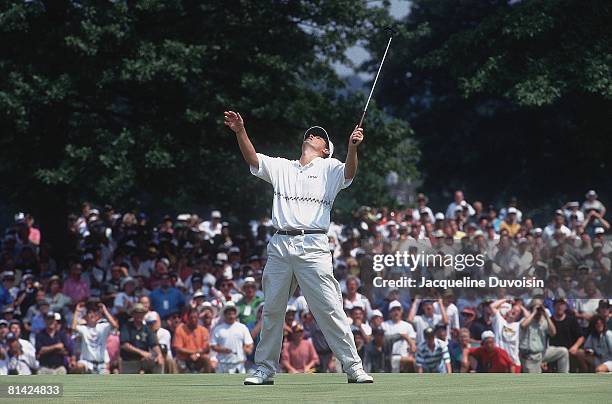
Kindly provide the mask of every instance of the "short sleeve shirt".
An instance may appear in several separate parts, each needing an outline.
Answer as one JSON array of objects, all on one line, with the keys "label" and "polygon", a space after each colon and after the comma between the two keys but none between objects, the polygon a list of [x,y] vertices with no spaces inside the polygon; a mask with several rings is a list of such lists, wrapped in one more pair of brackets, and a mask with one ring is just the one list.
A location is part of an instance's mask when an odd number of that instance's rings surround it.
[{"label": "short sleeve shirt", "polygon": [[334,200],[339,191],[349,186],[353,179],[344,179],[344,170],[345,164],[334,158],[316,158],[303,167],[298,160],[291,161],[283,158],[274,158],[258,153],[259,167],[250,166],[252,174],[272,184],[274,191],[272,214],[272,224],[276,229],[287,230],[328,230],[330,223],[330,214]]},{"label": "short sleeve shirt", "polygon": [[[408,334],[409,338],[415,339],[416,335],[415,331],[411,324],[407,322],[402,320],[396,323],[395,324],[392,320],[388,320],[383,323],[382,327],[385,332],[385,335],[404,334]],[[402,338],[398,340],[393,343],[392,351],[392,355],[397,355],[406,356],[409,351],[409,346],[407,341]]]},{"label": "short sleeve shirt", "polygon": [[105,362],[105,357],[107,344],[106,343],[108,336],[112,329],[111,325],[107,322],[99,322],[93,327],[89,327],[85,325],[77,325],[76,329],[81,337],[81,359],[94,362]]},{"label": "short sleeve shirt", "polygon": [[[148,351],[159,344],[155,332],[145,325],[144,325],[138,330],[134,325],[132,321],[130,321],[121,328],[120,339],[121,344],[128,342],[135,347],[144,351]],[[130,352],[122,348],[121,353],[121,358],[124,360],[140,360],[140,355]]]},{"label": "short sleeve shirt", "polygon": [[245,345],[253,344],[253,340],[249,331],[245,325],[235,321],[232,325],[222,322],[213,329],[211,341],[211,345],[216,345],[231,349],[232,353],[217,353],[217,358],[220,363],[230,364],[243,363],[246,359],[244,348]]}]

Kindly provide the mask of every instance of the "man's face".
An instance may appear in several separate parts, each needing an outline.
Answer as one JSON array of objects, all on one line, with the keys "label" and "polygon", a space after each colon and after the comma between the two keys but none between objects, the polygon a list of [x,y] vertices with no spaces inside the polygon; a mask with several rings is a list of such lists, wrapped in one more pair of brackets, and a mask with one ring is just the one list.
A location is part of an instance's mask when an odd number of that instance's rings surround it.
[{"label": "man's face", "polygon": [[8,325],[4,324],[0,324],[0,339],[4,340],[9,331]]},{"label": "man's face", "polygon": [[293,311],[287,311],[285,315],[285,320],[286,324],[291,325],[293,322],[295,318],[295,312]]},{"label": "man's face", "polygon": [[485,341],[482,342],[482,345],[485,350],[489,352],[493,351],[495,347],[495,343],[493,338],[486,338]]},{"label": "man's face", "polygon": [[383,322],[383,318],[379,316],[374,316],[376,317],[372,317],[370,321],[372,328],[377,328],[381,326]]},{"label": "man's face", "polygon": [[511,323],[515,322],[519,318],[521,311],[519,307],[518,306],[514,306],[509,310],[505,316],[504,316],[507,322]]},{"label": "man's face", "polygon": [[463,191],[456,191],[454,197],[456,203],[459,203],[464,200],[464,196],[462,192]]},{"label": "man's face", "polygon": [[356,321],[362,324],[364,316],[363,310],[362,310],[359,308],[354,308],[351,312],[351,316],[354,322]]},{"label": "man's face", "polygon": [[17,338],[19,339],[21,332],[21,328],[19,324],[11,324],[9,328],[10,332],[11,332],[16,335]]},{"label": "man's face", "polygon": [[228,310],[226,310],[224,314],[224,321],[228,324],[232,324],[236,321],[237,317],[237,314],[236,310],[230,309]]},{"label": "man's face", "polygon": [[192,311],[189,316],[188,321],[188,326],[191,328],[196,328],[196,327],[198,324],[198,314],[196,311]]},{"label": "man's face", "polygon": [[250,298],[254,297],[256,292],[256,288],[254,284],[248,284],[243,287],[243,290],[246,297],[250,299]]},{"label": "man's face", "polygon": [[423,304],[423,311],[426,317],[432,317],[434,313],[434,308],[432,303],[428,302]]},{"label": "man's face", "polygon": [[566,303],[562,302],[558,302],[554,304],[554,309],[555,313],[561,315],[565,313],[567,308],[567,307]]},{"label": "man's face", "polygon": [[202,313],[201,317],[202,321],[205,326],[209,326],[212,322],[213,316],[210,310],[206,310]]},{"label": "man's face", "polygon": [[150,309],[150,301],[148,297],[147,296],[143,296],[140,298],[140,302],[144,307],[148,312]]},{"label": "man's face", "polygon": [[398,321],[401,320],[402,311],[401,308],[397,307],[391,310],[389,314],[391,319],[394,321]]},{"label": "man's face", "polygon": [[99,315],[98,312],[93,310],[89,310],[86,315],[86,320],[87,324],[91,326],[96,324],[99,319]]},{"label": "man's face", "polygon": [[351,293],[355,293],[357,291],[358,287],[357,281],[355,279],[351,279],[346,283],[347,291]]},{"label": "man's face", "polygon": [[139,312],[134,312],[133,315],[134,324],[142,324],[143,322],[144,317],[145,313]]},{"label": "man's face", "polygon": [[304,144],[307,144],[319,152],[321,156],[327,155],[328,153],[327,145],[326,140],[323,136],[310,133],[304,140]]}]

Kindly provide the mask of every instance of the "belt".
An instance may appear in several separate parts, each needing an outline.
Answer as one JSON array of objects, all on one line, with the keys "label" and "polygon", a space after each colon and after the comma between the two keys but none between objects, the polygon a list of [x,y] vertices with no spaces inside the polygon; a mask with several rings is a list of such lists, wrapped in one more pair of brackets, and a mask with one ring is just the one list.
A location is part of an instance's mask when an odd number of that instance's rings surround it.
[{"label": "belt", "polygon": [[282,235],[293,236],[297,236],[309,234],[327,234],[327,230],[278,230],[277,229],[276,234]]}]

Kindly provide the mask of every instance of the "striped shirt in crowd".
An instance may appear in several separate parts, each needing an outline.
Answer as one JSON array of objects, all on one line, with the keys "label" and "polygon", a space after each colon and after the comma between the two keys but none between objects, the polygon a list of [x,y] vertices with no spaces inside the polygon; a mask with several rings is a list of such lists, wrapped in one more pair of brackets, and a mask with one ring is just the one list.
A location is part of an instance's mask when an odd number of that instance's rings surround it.
[{"label": "striped shirt in crowd", "polygon": [[416,355],[416,361],[417,367],[421,367],[425,373],[446,373],[446,363],[450,363],[450,357],[447,345],[447,343],[436,338],[434,341],[435,345],[433,350],[430,350],[425,339],[418,347]]}]

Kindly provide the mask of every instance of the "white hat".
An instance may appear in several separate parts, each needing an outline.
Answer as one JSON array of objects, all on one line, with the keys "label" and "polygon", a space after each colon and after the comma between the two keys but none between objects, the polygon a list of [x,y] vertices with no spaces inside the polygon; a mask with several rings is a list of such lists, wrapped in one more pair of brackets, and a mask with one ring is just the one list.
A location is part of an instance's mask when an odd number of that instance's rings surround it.
[{"label": "white hat", "polygon": [[398,308],[402,309],[402,306],[400,302],[396,300],[394,300],[389,303],[389,305],[388,310],[390,311],[396,308]]},{"label": "white hat", "polygon": [[144,317],[144,321],[148,323],[152,322],[156,322],[158,318],[158,314],[154,311],[149,311]]},{"label": "white hat", "polygon": [[192,299],[200,298],[201,297],[205,297],[204,293],[200,290],[197,291],[193,294]]},{"label": "white hat", "polygon": [[227,254],[223,252],[219,252],[218,254],[217,252],[216,259],[219,261],[226,261],[228,260],[228,256]]},{"label": "white hat", "polygon": [[514,207],[509,207],[507,211],[508,214],[517,214],[518,210]]},{"label": "white hat", "polygon": [[597,194],[595,190],[589,190],[586,195],[587,198],[592,196],[597,197]]},{"label": "white hat", "polygon": [[373,310],[371,314],[371,318],[378,317],[376,316],[380,317],[383,317],[382,312],[380,310],[376,309],[374,310]]},{"label": "white hat", "polygon": [[594,231],[594,234],[604,234],[605,232],[604,228],[602,227],[596,227]]},{"label": "white hat", "polygon": [[295,305],[288,305],[286,309],[286,312],[293,311],[293,312],[297,312],[297,309]]},{"label": "white hat", "polygon": [[211,213],[211,218],[216,218],[220,219],[222,216],[220,211],[218,210],[213,210]]},{"label": "white hat", "polygon": [[444,235],[444,231],[440,229],[433,231],[433,236],[436,238],[442,238],[446,235]]},{"label": "white hat", "polygon": [[359,308],[363,310],[365,310],[365,307],[362,301],[358,301],[352,304],[352,309]]},{"label": "white hat", "polygon": [[435,214],[435,220],[443,220],[445,219],[445,215],[441,212],[439,212]]},{"label": "white hat", "polygon": [[179,221],[189,221],[191,218],[191,214],[188,213],[178,214],[177,219]]},{"label": "white hat", "polygon": [[128,276],[128,277],[123,278],[120,283],[121,290],[122,289],[123,289],[127,283],[131,282],[134,284],[136,284],[136,280],[132,277]]},{"label": "white hat", "polygon": [[488,338],[495,338],[495,334],[491,331],[489,330],[485,330],[481,335],[481,341],[483,341]]},{"label": "white hat", "polygon": [[464,208],[460,205],[457,205],[454,210],[456,212],[462,211],[463,209]]},{"label": "white hat", "polygon": [[327,132],[323,127],[319,126],[313,126],[309,128],[304,132],[303,140],[305,140],[308,134],[312,131],[319,132],[317,131],[322,131],[325,136],[327,140],[329,153],[328,157],[332,157],[334,150],[334,146]]},{"label": "white hat", "polygon": [[224,313],[229,309],[233,309],[237,311],[237,308],[234,302],[230,301],[223,306],[222,310],[222,314],[226,314]]}]

